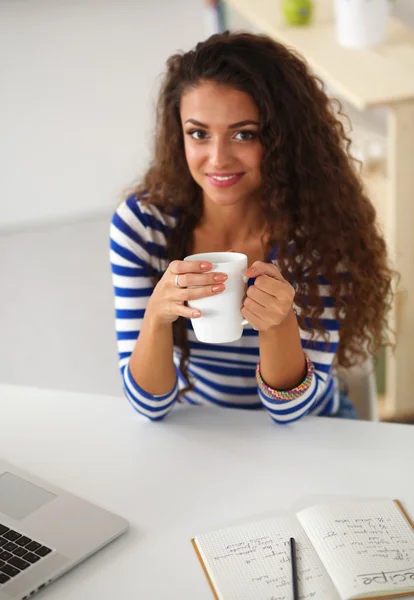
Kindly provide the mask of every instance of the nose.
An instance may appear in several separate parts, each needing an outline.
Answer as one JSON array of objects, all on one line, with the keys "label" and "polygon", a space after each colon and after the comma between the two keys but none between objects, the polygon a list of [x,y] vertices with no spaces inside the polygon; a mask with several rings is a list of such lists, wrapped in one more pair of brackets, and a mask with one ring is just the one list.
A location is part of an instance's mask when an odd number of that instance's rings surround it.
[{"label": "nose", "polygon": [[211,150],[210,161],[212,168],[218,170],[224,169],[229,162],[231,157],[231,150],[225,139],[216,138],[210,146]]}]

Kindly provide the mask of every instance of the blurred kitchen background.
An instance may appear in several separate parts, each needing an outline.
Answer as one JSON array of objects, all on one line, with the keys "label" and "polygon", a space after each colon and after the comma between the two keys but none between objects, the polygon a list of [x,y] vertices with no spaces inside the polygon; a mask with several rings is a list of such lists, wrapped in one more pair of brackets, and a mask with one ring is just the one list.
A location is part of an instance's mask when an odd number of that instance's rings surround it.
[{"label": "blurred kitchen background", "polygon": [[[108,231],[111,214],[129,186],[138,180],[148,162],[155,97],[166,58],[178,49],[188,50],[215,28],[215,15],[202,0],[0,0],[0,382],[49,388],[122,395],[117,365],[112,293],[108,257]],[[345,108],[355,128],[352,134],[354,153],[361,158],[382,217],[387,211],[387,108],[379,107],[365,109],[345,100]],[[261,31],[260,23],[255,23],[232,3],[224,6],[226,26]],[[414,0],[396,0],[391,14],[414,29]],[[383,355],[376,362],[377,389],[382,403],[387,392]],[[383,412],[384,418],[407,420],[407,405],[399,412],[392,403]],[[264,0],[250,0],[252,5],[259,5]]]}]

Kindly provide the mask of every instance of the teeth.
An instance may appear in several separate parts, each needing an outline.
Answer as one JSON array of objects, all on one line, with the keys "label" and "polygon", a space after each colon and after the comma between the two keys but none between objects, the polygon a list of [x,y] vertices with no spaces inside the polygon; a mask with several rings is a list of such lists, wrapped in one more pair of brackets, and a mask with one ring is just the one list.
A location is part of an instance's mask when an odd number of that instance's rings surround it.
[{"label": "teeth", "polygon": [[233,178],[237,175],[231,175],[229,176],[210,176],[213,178],[219,181],[225,181]]}]

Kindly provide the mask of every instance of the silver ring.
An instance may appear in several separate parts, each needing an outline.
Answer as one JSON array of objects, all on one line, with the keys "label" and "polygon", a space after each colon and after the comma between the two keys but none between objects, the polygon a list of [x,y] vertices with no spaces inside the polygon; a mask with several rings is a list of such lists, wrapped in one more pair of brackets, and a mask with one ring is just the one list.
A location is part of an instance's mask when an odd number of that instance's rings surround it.
[{"label": "silver ring", "polygon": [[183,289],[183,287],[179,285],[179,278],[180,274],[177,274],[175,277],[175,283],[176,287],[181,288],[179,289]]}]

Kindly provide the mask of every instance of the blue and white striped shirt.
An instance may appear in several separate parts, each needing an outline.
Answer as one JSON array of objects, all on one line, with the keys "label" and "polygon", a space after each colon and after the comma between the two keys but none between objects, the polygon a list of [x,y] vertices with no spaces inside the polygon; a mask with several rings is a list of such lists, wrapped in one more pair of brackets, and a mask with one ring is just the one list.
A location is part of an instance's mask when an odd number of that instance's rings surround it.
[{"label": "blue and white striped shirt", "polygon": [[[254,409],[265,408],[274,421],[281,423],[292,422],[307,414],[322,415],[335,414],[339,407],[339,392],[336,380],[331,371],[331,367],[339,341],[339,325],[333,314],[334,299],[329,295],[329,287],[320,282],[319,291],[324,301],[324,311],[321,316],[328,335],[327,342],[318,332],[311,341],[311,333],[300,330],[302,345],[315,368],[310,387],[299,397],[290,401],[276,401],[264,393],[256,384],[255,371],[259,356],[259,345],[258,332],[248,325],[244,329],[241,339],[231,343],[215,345],[198,342],[188,319],[188,334],[190,353],[188,370],[194,389],[183,396],[182,401],[196,405],[205,404],[221,407]],[[176,222],[175,217],[150,204],[144,204],[133,195],[122,203],[113,216],[110,234],[110,256],[115,297],[116,327],[120,369],[126,396],[137,411],[152,420],[160,420],[171,410],[176,402],[179,390],[187,385],[179,370],[180,348],[174,347],[174,362],[176,366],[177,378],[174,388],[165,395],[155,396],[148,393],[135,382],[129,368],[129,360],[139,335],[147,304],[154,287],[152,280],[154,261],[164,270],[169,266],[166,254],[166,236]]]}]

